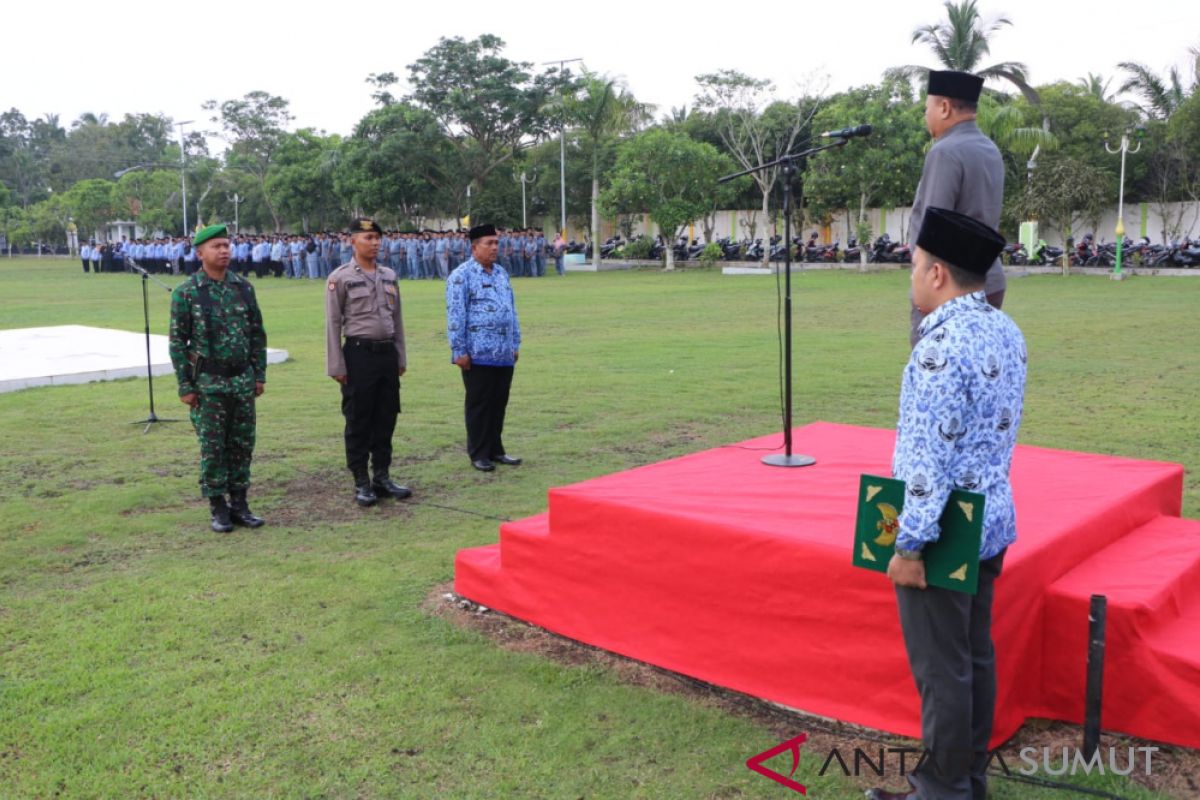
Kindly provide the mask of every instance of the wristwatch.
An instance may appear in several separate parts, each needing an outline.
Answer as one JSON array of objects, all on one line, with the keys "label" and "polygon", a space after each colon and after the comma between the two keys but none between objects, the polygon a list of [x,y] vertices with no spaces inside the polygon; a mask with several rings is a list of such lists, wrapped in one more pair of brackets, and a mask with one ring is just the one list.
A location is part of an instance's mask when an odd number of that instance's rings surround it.
[{"label": "wristwatch", "polygon": [[899,548],[895,548],[895,554],[903,560],[919,561],[923,558],[921,550],[907,550]]}]

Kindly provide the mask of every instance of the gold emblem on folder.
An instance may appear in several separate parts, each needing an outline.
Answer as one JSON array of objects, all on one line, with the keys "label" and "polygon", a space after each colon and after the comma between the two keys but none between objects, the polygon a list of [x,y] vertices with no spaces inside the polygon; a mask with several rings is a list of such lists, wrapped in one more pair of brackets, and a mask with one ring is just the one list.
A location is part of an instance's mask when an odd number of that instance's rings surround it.
[{"label": "gold emblem on folder", "polygon": [[973,517],[974,505],[971,503],[962,501],[958,501],[958,505],[963,512],[968,522],[973,522]]},{"label": "gold emblem on folder", "polygon": [[959,569],[949,574],[948,578],[958,581],[966,581],[968,569],[968,565],[964,562]]},{"label": "gold emblem on folder", "polygon": [[863,542],[861,549],[861,556],[863,560],[875,562],[877,560],[865,542]]},{"label": "gold emblem on folder", "polygon": [[865,501],[869,502],[884,488],[881,486],[874,486],[868,485],[866,488],[866,496]]},{"label": "gold emblem on folder", "polygon": [[899,528],[898,513],[893,505],[886,503],[881,503],[876,505],[883,519],[876,523],[876,529],[880,535],[874,539],[875,543],[882,546],[893,545],[897,537]]}]

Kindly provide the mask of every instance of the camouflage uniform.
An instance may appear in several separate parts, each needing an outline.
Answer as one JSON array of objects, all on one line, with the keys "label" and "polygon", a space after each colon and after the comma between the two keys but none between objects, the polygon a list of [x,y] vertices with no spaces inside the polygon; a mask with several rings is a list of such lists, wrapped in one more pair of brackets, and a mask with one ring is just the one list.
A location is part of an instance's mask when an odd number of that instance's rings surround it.
[{"label": "camouflage uniform", "polygon": [[200,483],[202,495],[217,498],[228,492],[246,491],[250,481],[250,465],[255,439],[255,384],[266,380],[266,336],[254,291],[248,280],[228,271],[223,281],[215,281],[201,269],[174,290],[172,298],[169,345],[171,359],[178,382],[180,396],[196,392],[200,402],[189,413],[201,444]]}]

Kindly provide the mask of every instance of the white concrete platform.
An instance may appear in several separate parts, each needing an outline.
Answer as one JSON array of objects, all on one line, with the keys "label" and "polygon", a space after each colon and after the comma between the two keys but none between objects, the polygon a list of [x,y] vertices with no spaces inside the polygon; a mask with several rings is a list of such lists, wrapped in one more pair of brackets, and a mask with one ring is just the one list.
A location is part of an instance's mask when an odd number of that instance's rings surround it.
[{"label": "white concrete platform", "polygon": [[[144,377],[146,373],[145,333],[74,325],[61,326],[0,330],[0,393],[41,386],[76,384],[132,377]],[[150,334],[151,371],[155,376],[173,374],[169,356],[167,336]],[[287,350],[268,349],[268,363],[280,363],[288,359]]]}]

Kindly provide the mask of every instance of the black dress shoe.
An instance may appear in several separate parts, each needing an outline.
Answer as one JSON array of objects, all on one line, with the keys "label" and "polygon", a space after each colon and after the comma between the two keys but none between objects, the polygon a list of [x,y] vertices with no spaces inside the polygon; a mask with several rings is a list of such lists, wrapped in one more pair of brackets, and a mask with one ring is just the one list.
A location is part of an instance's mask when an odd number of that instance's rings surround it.
[{"label": "black dress shoe", "polygon": [[264,525],[265,521],[252,512],[248,505],[245,489],[230,492],[230,509],[229,514],[231,521],[235,524],[251,528],[258,528]]},{"label": "black dress shoe", "polygon": [[472,461],[472,465],[475,469],[486,472],[494,471],[495,467],[494,464],[489,459],[480,459]]},{"label": "black dress shoe", "polygon": [[355,500],[358,505],[364,507],[374,506],[378,499],[370,483],[365,482],[356,484],[355,489]]},{"label": "black dress shoe", "polygon": [[396,499],[404,499],[409,497],[413,494],[410,489],[391,480],[387,475],[374,477],[371,488],[377,496],[390,497]]},{"label": "black dress shoe", "polygon": [[216,497],[210,497],[211,523],[211,528],[214,532],[223,533],[229,532],[233,530],[233,525],[230,514],[230,509],[227,504],[224,496],[218,496]]},{"label": "black dress shoe", "polygon": [[896,793],[877,788],[866,791],[866,796],[867,800],[920,800],[920,794],[915,790],[911,790],[904,792]]},{"label": "black dress shoe", "polygon": [[492,460],[498,463],[513,466],[519,465],[522,463],[522,459],[517,457],[512,457],[508,455],[501,455],[499,456],[494,456]]}]

